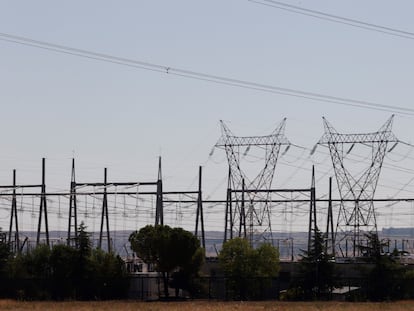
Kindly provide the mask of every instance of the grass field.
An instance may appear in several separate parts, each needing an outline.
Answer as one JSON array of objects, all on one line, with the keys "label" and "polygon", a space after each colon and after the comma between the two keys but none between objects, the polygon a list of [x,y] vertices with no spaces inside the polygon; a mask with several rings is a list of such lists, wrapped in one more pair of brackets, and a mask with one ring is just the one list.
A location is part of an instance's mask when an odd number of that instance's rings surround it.
[{"label": "grass field", "polygon": [[369,311],[386,310],[399,311],[414,310],[414,301],[407,301],[379,303],[353,303],[331,302],[252,302],[220,302],[202,301],[180,302],[168,302],[170,303],[154,302],[148,303],[129,301],[89,302],[22,302],[10,300],[0,300],[0,310],[67,310],[92,311],[92,310],[115,311],[119,310],[126,311],[165,311],[228,311],[232,310],[245,311],[267,310],[282,311],[326,311],[330,310],[349,311]]}]

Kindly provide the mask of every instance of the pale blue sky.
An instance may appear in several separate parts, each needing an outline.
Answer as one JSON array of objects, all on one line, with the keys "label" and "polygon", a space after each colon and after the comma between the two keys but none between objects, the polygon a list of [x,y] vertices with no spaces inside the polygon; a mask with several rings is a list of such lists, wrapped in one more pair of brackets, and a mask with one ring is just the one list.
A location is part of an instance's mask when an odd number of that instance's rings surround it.
[{"label": "pale blue sky", "polygon": [[[78,181],[100,181],[105,165],[109,168],[110,179],[148,181],[156,178],[157,155],[162,154],[166,188],[170,190],[188,189],[195,186],[198,165],[205,165],[206,194],[222,200],[225,196],[223,191],[214,192],[226,178],[226,171],[223,153],[217,150],[212,160],[208,160],[208,154],[220,135],[219,119],[226,120],[235,134],[246,135],[269,134],[282,118],[287,117],[286,135],[294,143],[310,149],[323,134],[322,116],[326,116],[339,131],[350,132],[376,131],[389,117],[390,113],[331,104],[209,83],[52,52],[7,42],[0,41],[1,128],[0,183],[10,183],[12,169],[17,168],[19,181],[39,182],[41,157],[48,158],[48,185],[51,189],[69,186],[70,160],[74,150],[78,166]],[[267,7],[243,0],[176,1],[141,0],[137,1],[0,1],[0,32],[82,49],[189,70],[261,83],[409,108],[413,108],[414,41],[315,19]],[[414,1],[294,1],[286,3],[414,32]],[[277,168],[275,185],[280,186],[301,187],[308,185],[310,165],[327,158],[311,159],[300,150],[292,150],[290,155]],[[386,185],[378,193],[379,197],[394,194],[413,177],[409,174],[398,174],[389,170],[379,184]],[[413,118],[396,116],[393,132],[402,140],[414,141]],[[413,162],[395,163],[410,150],[400,146],[387,162],[414,170]],[[330,162],[326,161],[315,168],[321,174],[329,170]],[[319,193],[325,193],[326,177]],[[414,196],[409,191],[399,195]]]}]

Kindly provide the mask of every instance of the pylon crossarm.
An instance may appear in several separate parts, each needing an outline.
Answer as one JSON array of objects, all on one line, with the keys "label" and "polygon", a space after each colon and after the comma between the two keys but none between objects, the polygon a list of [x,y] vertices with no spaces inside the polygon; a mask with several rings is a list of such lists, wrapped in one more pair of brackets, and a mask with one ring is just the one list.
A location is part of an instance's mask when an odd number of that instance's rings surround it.
[{"label": "pylon crossarm", "polygon": [[368,143],[381,143],[385,141],[390,142],[397,142],[399,141],[395,135],[391,132],[393,121],[394,115],[392,115],[380,128],[378,131],[369,133],[338,133],[328,121],[323,117],[324,127],[324,134],[318,143],[322,145],[337,144],[345,144]]},{"label": "pylon crossarm", "polygon": [[218,142],[216,143],[215,147],[222,148],[238,146],[238,147],[259,146],[285,145],[289,145],[291,144],[284,134],[286,117],[273,132],[273,133],[269,135],[259,136],[235,136],[224,122],[220,120],[222,135]]},{"label": "pylon crossarm", "polygon": [[285,145],[289,145],[290,143],[284,135],[280,135],[257,136],[242,137],[236,136],[222,136],[216,144],[215,146],[221,148],[228,146],[238,146],[242,147],[255,146],[262,146]]},{"label": "pylon crossarm", "polygon": [[[331,134],[327,133],[323,135],[321,139],[319,140],[318,144],[322,145],[339,144],[366,144],[381,143],[385,141],[390,142],[400,142],[392,132],[388,131],[383,133],[379,132],[372,133],[366,134],[337,134],[339,133]],[[384,134],[386,135],[379,135]]]}]

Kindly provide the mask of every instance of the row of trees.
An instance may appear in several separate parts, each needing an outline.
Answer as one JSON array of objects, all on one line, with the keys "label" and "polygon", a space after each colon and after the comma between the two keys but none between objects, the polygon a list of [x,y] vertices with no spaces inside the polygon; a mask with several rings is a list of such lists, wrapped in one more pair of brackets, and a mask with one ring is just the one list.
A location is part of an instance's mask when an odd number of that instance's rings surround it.
[{"label": "row of trees", "polygon": [[0,262],[1,292],[5,296],[23,299],[109,299],[126,297],[128,282],[123,261],[117,256],[112,253],[106,253],[101,250],[92,248],[90,238],[85,227],[82,223],[79,228],[79,235],[75,247],[60,244],[50,248],[46,245],[40,245],[30,251],[14,256],[10,253],[7,243],[0,244]]},{"label": "row of trees", "polygon": [[328,253],[326,247],[325,240],[322,233],[317,229],[314,232],[309,251],[304,251],[300,263],[300,275],[292,283],[287,295],[287,299],[304,300],[330,299],[335,288],[354,286],[358,288],[354,293],[350,292],[347,298],[350,300],[367,300],[376,301],[391,300],[413,298],[414,294],[413,286],[414,282],[414,271],[407,266],[400,263],[398,259],[401,253],[396,250],[391,254],[383,252],[387,244],[380,241],[377,233],[366,233],[367,244],[358,246],[363,256],[360,260],[359,267],[359,278],[353,280],[349,280],[342,278],[341,273],[336,267],[333,260],[333,255]]},{"label": "row of trees", "polygon": [[[124,264],[119,256],[92,248],[90,238],[85,226],[81,223],[76,247],[57,245],[51,249],[45,245],[41,245],[32,250],[16,256],[11,254],[7,243],[0,243],[0,291],[4,296],[31,299],[105,299],[122,298],[127,296],[129,283]],[[158,225],[148,226],[132,233],[129,238],[132,250],[145,262],[152,265],[160,274],[163,286],[163,296],[169,298],[169,288],[174,288],[177,298],[181,288],[194,298],[203,290],[202,284],[195,281],[200,277],[200,271],[205,257],[199,241],[193,234],[180,228]],[[274,286],[280,270],[279,255],[277,248],[265,243],[253,248],[247,239],[236,238],[225,242],[218,257],[221,270],[225,278],[226,299],[242,300],[261,299],[265,291],[273,291],[266,297],[277,297],[279,288]],[[396,259],[398,253],[384,254],[382,250],[384,246],[375,234],[367,234],[368,244],[360,247],[366,263],[360,274],[365,280],[359,283],[360,289],[359,296],[354,298],[374,300],[388,300],[414,297],[412,286],[414,279],[414,272],[399,263]],[[334,288],[349,284],[340,283],[341,277],[336,269],[331,254],[327,253],[323,234],[316,228],[308,251],[304,251],[301,258],[299,276],[292,282],[285,298],[300,300],[329,299]]]},{"label": "row of trees", "polygon": [[[362,264],[358,264],[359,268],[359,278],[352,280],[343,278],[334,261],[334,256],[327,251],[326,241],[322,233],[316,228],[313,233],[309,250],[303,251],[299,263],[299,272],[292,280],[285,298],[296,300],[324,300],[331,299],[333,290],[337,288],[352,286],[359,288],[353,293],[348,293],[348,299],[355,300],[368,300],[375,301],[414,298],[414,271],[407,266],[400,263],[398,259],[402,254],[396,250],[391,254],[383,252],[387,244],[380,241],[377,233],[370,233],[366,235],[367,244],[359,246],[362,257]],[[279,255],[277,249],[268,244],[262,244],[254,250],[246,239],[236,238],[225,243],[219,255],[219,260],[227,279],[227,286],[232,295],[228,298],[241,299],[255,299],[260,298],[264,288],[272,288],[271,280],[279,275]]]}]

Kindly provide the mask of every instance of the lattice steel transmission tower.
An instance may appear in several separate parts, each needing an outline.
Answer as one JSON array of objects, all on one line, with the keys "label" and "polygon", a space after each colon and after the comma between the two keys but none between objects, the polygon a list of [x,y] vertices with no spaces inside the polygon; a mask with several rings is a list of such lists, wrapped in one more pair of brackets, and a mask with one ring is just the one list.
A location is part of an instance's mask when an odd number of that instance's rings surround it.
[{"label": "lattice steel transmission tower", "polygon": [[[220,121],[221,125],[222,135],[215,147],[220,148],[225,150],[227,156],[229,168],[227,197],[225,227],[225,235],[224,240],[233,238],[233,235],[242,236],[248,238],[252,244],[256,240],[268,240],[272,243],[272,233],[270,203],[271,192],[254,192],[258,190],[270,190],[274,176],[275,169],[282,144],[287,146],[286,151],[289,147],[290,143],[284,134],[286,117],[277,127],[272,134],[265,136],[258,136],[240,137],[233,134],[223,121]],[[252,178],[248,176],[247,172],[243,170],[242,163],[244,158],[251,148],[256,148],[264,152],[262,168],[257,175]]]},{"label": "lattice steel transmission tower", "polygon": [[[358,256],[362,238],[364,233],[369,232],[377,232],[376,216],[373,201],[384,158],[387,152],[387,147],[390,142],[398,143],[399,141],[392,132],[392,127],[394,115],[393,114],[377,132],[360,134],[346,134],[338,133],[327,120],[323,118],[325,132],[317,144],[327,146],[329,149],[339,191],[341,202],[337,220],[335,239],[336,249],[341,256],[349,256],[348,249],[352,251],[352,256]],[[372,150],[369,159],[369,164],[358,174],[352,174],[347,168],[346,161],[346,157],[357,143],[368,147]]]}]

